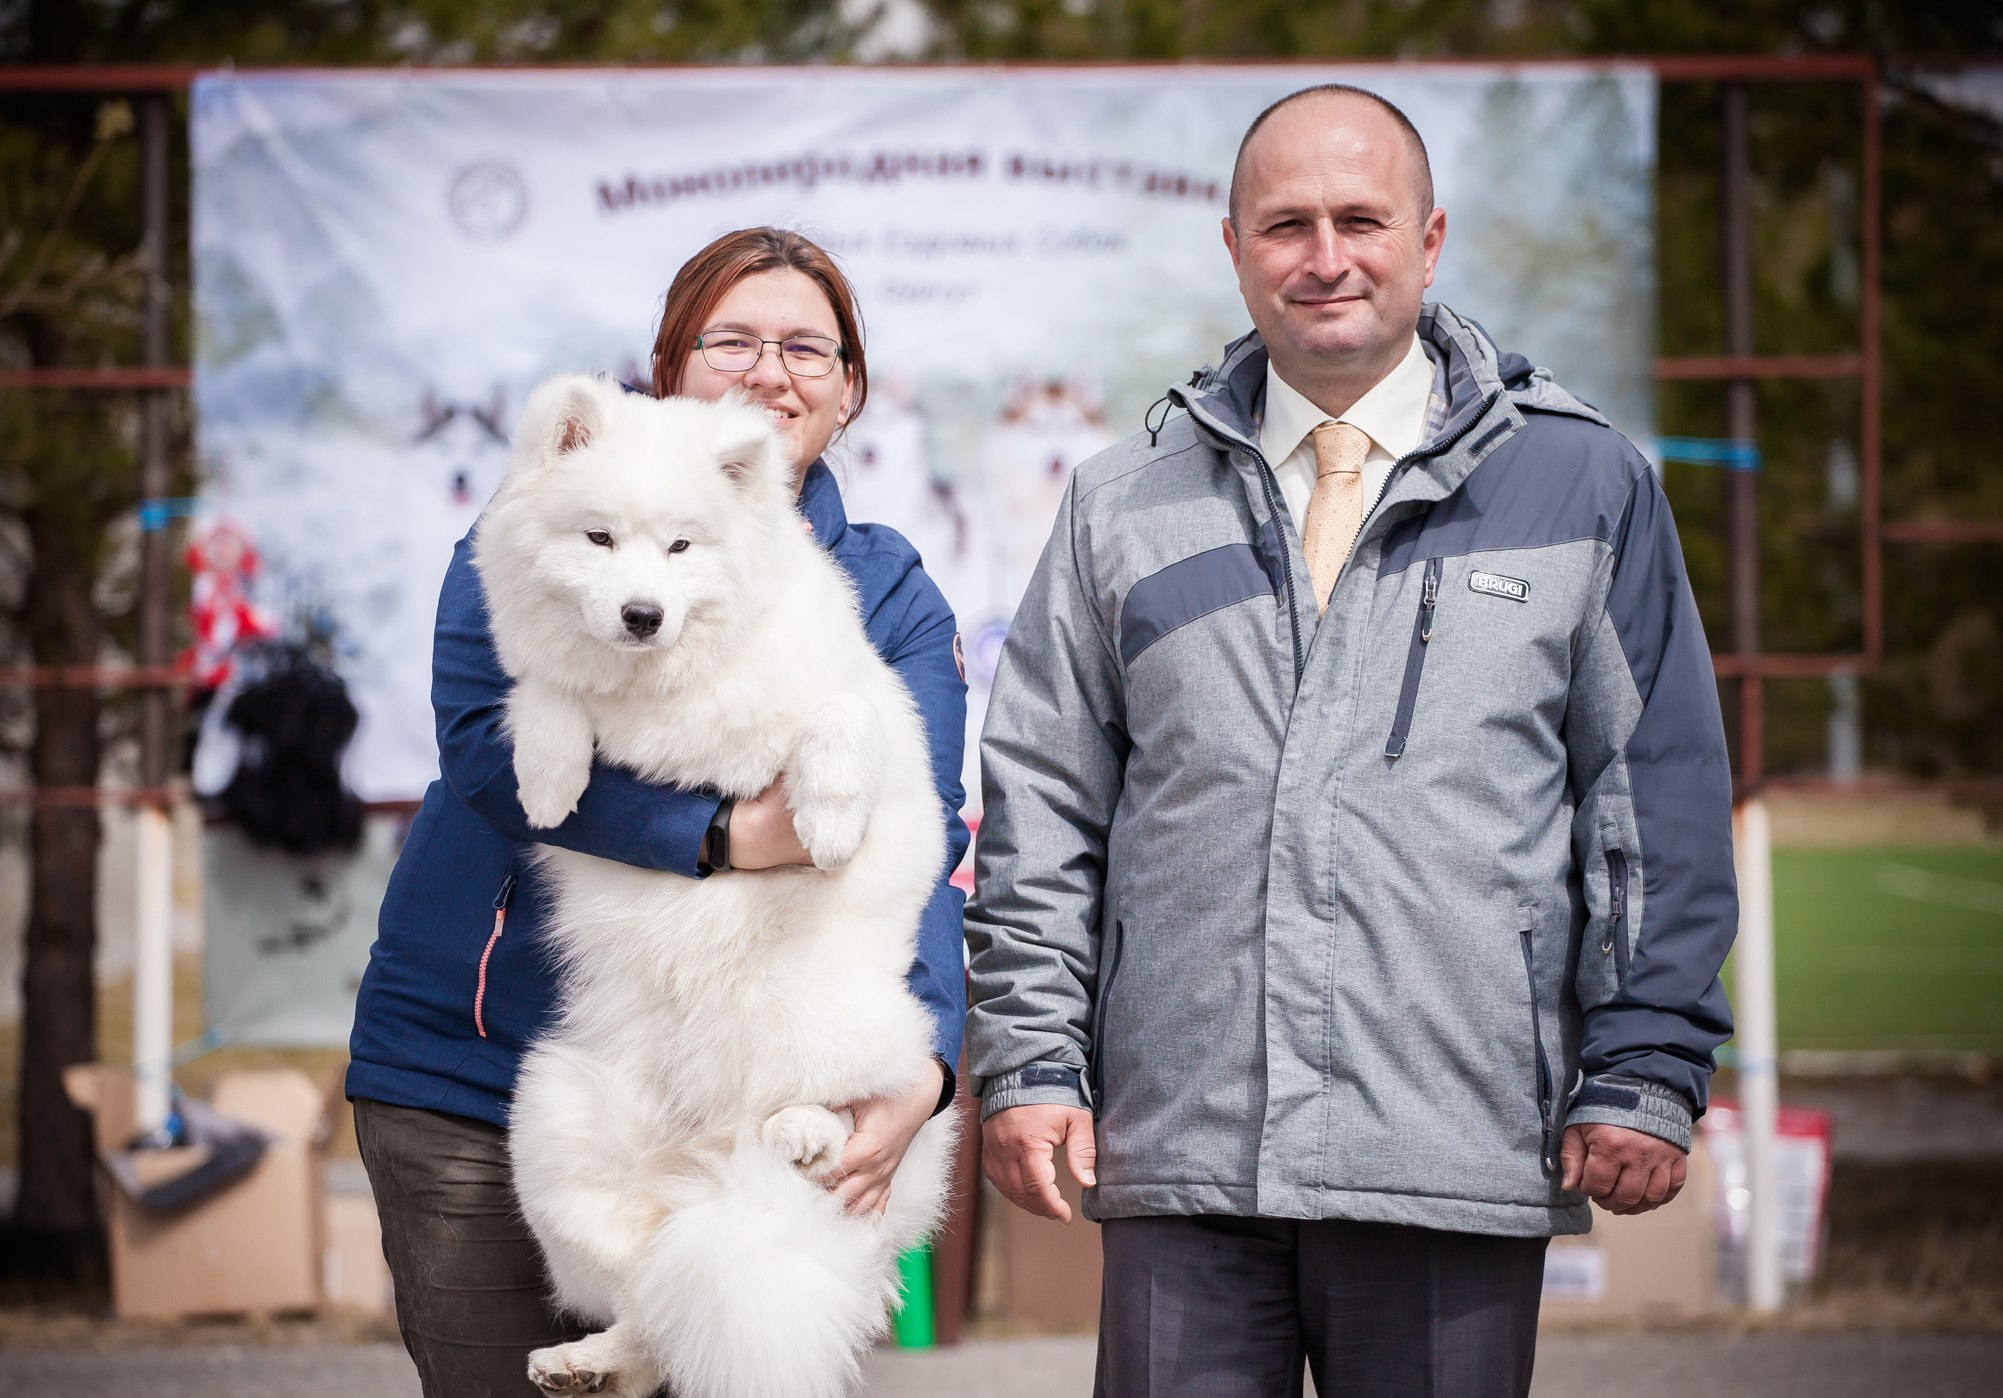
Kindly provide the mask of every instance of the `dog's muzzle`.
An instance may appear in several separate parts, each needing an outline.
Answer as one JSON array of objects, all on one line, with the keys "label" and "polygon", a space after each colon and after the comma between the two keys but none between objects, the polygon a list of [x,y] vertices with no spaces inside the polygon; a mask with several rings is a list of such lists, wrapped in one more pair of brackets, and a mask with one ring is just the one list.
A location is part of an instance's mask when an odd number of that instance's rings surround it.
[{"label": "dog's muzzle", "polygon": [[632,601],[622,606],[621,617],[627,632],[633,639],[642,641],[649,640],[659,632],[664,618],[664,610],[660,605],[648,602]]}]

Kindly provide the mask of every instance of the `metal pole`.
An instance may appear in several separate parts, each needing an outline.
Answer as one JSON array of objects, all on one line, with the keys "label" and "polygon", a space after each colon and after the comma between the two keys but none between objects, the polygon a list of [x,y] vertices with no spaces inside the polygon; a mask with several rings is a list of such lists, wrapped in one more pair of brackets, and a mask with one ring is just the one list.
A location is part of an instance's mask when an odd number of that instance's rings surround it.
[{"label": "metal pole", "polygon": [[[1722,211],[1725,351],[1728,356],[1743,357],[1753,354],[1752,258],[1746,86],[1734,83],[1723,88],[1723,128],[1724,158]],[[1759,652],[1760,646],[1758,525],[1755,471],[1737,470],[1729,474],[1727,510],[1730,568],[1732,649],[1745,656]],[[1738,681],[1739,701],[1738,727],[1740,773],[1748,790],[1759,782],[1763,766],[1761,734],[1757,720],[1761,679],[1749,672]],[[1756,439],[1756,388],[1753,380],[1739,375],[1726,382],[1727,437],[1749,443]]]},{"label": "metal pole", "polygon": [[[1770,829],[1763,800],[1757,795],[1763,772],[1763,697],[1761,676],[1749,669],[1738,679],[1739,796],[1738,842],[1740,924],[1735,956],[1738,1067],[1750,1200],[1746,1275],[1748,1303],[1754,1311],[1776,1311],[1781,1305],[1776,1145],[1778,1103]],[[1723,219],[1726,354],[1752,355],[1752,267],[1747,92],[1743,83],[1723,87]],[[1728,516],[1730,542],[1732,650],[1749,657],[1760,650],[1758,526],[1755,472],[1739,470],[1731,477]],[[1756,440],[1756,391],[1751,379],[1737,376],[1726,383],[1728,436],[1746,443]]]},{"label": "metal pole", "polygon": [[[141,1132],[156,1131],[166,1120],[169,1108],[172,1035],[172,851],[170,814],[164,803],[148,803],[138,808],[134,996],[135,1115]],[[142,186],[142,358],[148,366],[166,364],[169,346],[167,264],[169,152],[169,108],[166,96],[152,93],[141,102]],[[169,595],[167,540],[161,514],[142,510],[139,659],[142,665],[157,666],[166,662]],[[166,389],[146,390],[141,399],[140,494],[142,501],[157,501],[168,495]],[[142,785],[157,792],[166,784],[168,746],[168,692],[156,685],[141,696],[140,733]]]}]

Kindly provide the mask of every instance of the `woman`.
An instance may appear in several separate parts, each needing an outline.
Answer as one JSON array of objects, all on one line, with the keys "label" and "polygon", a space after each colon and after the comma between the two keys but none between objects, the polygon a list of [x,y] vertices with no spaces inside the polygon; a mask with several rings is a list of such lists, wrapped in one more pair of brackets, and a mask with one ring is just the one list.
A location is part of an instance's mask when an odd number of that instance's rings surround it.
[{"label": "woman", "polygon": [[[443,585],[435,640],[433,693],[442,776],[427,792],[391,880],[358,1003],[347,1083],[394,1280],[400,1329],[429,1395],[537,1393],[525,1376],[528,1351],[582,1334],[549,1310],[537,1246],[519,1216],[507,1168],[506,1115],[519,1056],[549,1015],[557,986],[537,935],[546,907],[526,855],[535,840],[686,876],[810,863],[788,816],[783,777],[752,801],[721,802],[716,793],[650,785],[621,769],[597,766],[575,813],[553,830],[530,832],[519,804],[501,706],[509,683],[495,656],[478,580],[462,540]],[[964,1014],[961,896],[946,880],[968,844],[959,812],[965,694],[952,613],[908,543],[887,527],[849,524],[822,452],[862,408],[868,388],[861,333],[849,284],[824,250],[793,232],[757,227],[722,236],[681,268],[667,294],[653,353],[653,390],[714,400],[735,389],[766,409],[793,459],[803,524],[853,579],[869,639],[909,687],[926,726],[937,788],[949,820],[937,886],[922,921],[909,985],[934,1016],[939,1075],[902,1098],[851,1103],[855,1121],[836,1187],[847,1208],[881,1210],[895,1169],[923,1121],[950,1102]]]}]

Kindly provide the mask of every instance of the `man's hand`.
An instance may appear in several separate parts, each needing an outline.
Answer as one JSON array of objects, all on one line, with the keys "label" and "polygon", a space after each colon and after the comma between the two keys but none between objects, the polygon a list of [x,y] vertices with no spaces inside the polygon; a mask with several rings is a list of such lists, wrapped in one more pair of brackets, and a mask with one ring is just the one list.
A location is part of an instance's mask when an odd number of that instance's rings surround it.
[{"label": "man's hand", "polygon": [[1673,1144],[1648,1134],[1613,1125],[1596,1123],[1568,1127],[1561,1143],[1562,1184],[1565,1189],[1583,1191],[1609,1213],[1620,1215],[1648,1212],[1674,1198],[1686,1180],[1687,1154]]},{"label": "man's hand", "polygon": [[992,1115],[983,1125],[982,1162],[985,1175],[1012,1203],[1031,1213],[1067,1224],[1073,1213],[1056,1186],[1055,1150],[1062,1145],[1073,1178],[1088,1186],[1095,1184],[1096,1149],[1091,1112],[1075,1107],[1039,1104],[1007,1108]]},{"label": "man's hand", "polygon": [[889,1200],[892,1178],[916,1135],[933,1114],[944,1085],[936,1060],[911,1089],[901,1094],[861,1100],[844,1106],[853,1116],[854,1128],[844,1147],[832,1187],[845,1210],[854,1214],[883,1212]]}]

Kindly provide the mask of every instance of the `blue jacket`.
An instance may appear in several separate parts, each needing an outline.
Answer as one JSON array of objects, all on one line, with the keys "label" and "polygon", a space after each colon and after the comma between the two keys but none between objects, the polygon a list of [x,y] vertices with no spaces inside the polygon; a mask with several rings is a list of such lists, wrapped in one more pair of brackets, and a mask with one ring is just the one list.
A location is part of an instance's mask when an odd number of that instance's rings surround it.
[{"label": "blue jacket", "polygon": [[[629,864],[698,878],[702,840],[720,802],[717,793],[650,784],[620,768],[598,765],[576,812],[556,829],[530,833],[517,800],[511,747],[502,729],[502,704],[510,682],[498,663],[468,541],[459,542],[441,592],[433,658],[433,699],[442,776],[426,792],[389,883],[357,1005],[346,1095],[429,1109],[504,1125],[520,1056],[551,1016],[557,985],[541,939],[547,897],[527,859],[531,842],[545,842]],[[848,523],[832,473],[816,462],[804,480],[800,507],[813,532],[855,583],[868,638],[909,687],[926,727],[936,784],[949,821],[937,887],[923,915],[909,985],[935,1018],[935,1048],[947,1064],[957,1063],[964,1016],[962,896],[947,880],[969,843],[959,816],[966,688],[955,656],[955,617],[908,542],[884,525]]]}]

